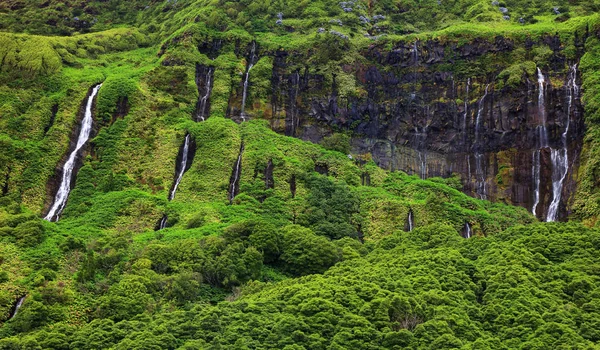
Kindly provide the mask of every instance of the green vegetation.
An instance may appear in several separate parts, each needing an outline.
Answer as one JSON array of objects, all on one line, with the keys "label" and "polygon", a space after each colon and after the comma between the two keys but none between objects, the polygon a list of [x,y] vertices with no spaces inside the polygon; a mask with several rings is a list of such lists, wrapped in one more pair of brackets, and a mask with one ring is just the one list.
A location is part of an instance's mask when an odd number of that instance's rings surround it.
[{"label": "green vegetation", "polygon": [[[0,3],[0,315],[0,349],[467,349],[594,349],[600,341],[600,296],[599,167],[600,55],[598,1],[459,0],[319,1],[82,1],[11,0]],[[369,154],[351,154],[351,135],[332,126],[332,134],[316,144],[272,132],[272,81],[279,49],[300,58],[289,69],[323,77],[319,89],[347,98],[365,96],[353,67],[366,60],[370,48],[392,49],[415,40],[430,40],[461,49],[475,40],[489,44],[503,36],[515,49],[439,64],[438,70],[452,72],[458,78],[495,75],[498,90],[516,88],[559,55],[543,39],[555,35],[561,40],[560,59],[573,60],[586,51],[581,61],[587,132],[573,203],[573,223],[541,224],[523,208],[466,197],[459,177],[423,179],[378,168]],[[40,219],[52,196],[57,167],[65,159],[87,91],[98,82],[103,84],[96,101],[94,131],[60,222],[50,223]],[[251,72],[247,106],[254,118],[239,125],[227,118],[227,108],[241,100],[240,84],[247,67],[247,48],[255,41],[260,55]],[[197,65],[215,67],[208,120],[196,123],[191,117],[199,97],[195,79]],[[195,156],[172,201],[166,200],[174,178],[176,158],[186,132],[195,140]],[[227,198],[231,174],[242,143],[240,192],[230,204]],[[17,299],[26,296],[17,316],[9,320]],[[168,228],[154,231],[163,214],[168,216]],[[474,238],[461,238],[466,223],[472,228]],[[407,232],[409,212],[413,216],[415,229]],[[220,47],[217,54],[209,52],[216,41]],[[505,6],[511,19],[502,18]],[[272,164],[272,179],[265,178]]]}]

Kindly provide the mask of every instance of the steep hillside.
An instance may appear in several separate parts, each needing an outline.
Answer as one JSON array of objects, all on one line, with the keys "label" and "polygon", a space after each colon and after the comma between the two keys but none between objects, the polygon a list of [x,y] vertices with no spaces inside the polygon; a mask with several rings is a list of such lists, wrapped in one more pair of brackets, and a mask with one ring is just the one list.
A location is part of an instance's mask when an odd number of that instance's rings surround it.
[{"label": "steep hillside", "polygon": [[593,348],[600,338],[598,321],[599,207],[597,114],[600,29],[598,1],[323,1],[231,2],[176,0],[157,2],[13,0],[0,3],[0,349],[374,349],[429,348],[502,349]]}]

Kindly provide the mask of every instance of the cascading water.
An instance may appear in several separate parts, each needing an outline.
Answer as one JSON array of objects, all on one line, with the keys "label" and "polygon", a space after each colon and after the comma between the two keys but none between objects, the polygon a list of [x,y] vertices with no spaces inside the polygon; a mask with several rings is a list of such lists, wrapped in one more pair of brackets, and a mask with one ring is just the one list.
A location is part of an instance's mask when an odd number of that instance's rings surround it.
[{"label": "cascading water", "polygon": [[416,87],[418,78],[417,77],[417,71],[419,63],[419,58],[418,43],[417,39],[413,44],[413,48],[411,50],[411,55],[412,57],[414,70],[413,71],[414,76],[413,79],[413,91],[411,97],[414,99],[416,96]]},{"label": "cascading water", "polygon": [[420,172],[419,174],[421,179],[427,179],[427,153],[426,148],[424,152],[424,148],[426,147],[427,131],[427,126],[424,127],[421,133],[416,125],[414,129],[415,131],[416,146],[417,150],[419,159],[419,166]]},{"label": "cascading water", "polygon": [[243,85],[243,89],[241,109],[241,113],[240,115],[243,121],[245,121],[246,120],[245,107],[247,96],[247,92],[249,80],[249,74],[254,64],[256,43],[254,40],[252,43],[252,47],[250,57],[245,74],[245,76]]},{"label": "cascading water", "polygon": [[92,129],[93,118],[92,117],[92,112],[93,102],[102,84],[98,84],[93,89],[87,100],[84,117],[82,121],[81,128],[78,137],[76,146],[69,156],[63,167],[61,182],[55,197],[53,204],[44,219],[48,221],[58,221],[59,218],[66,204],[71,188],[71,181],[75,167],[75,161],[80,151],[88,140]]},{"label": "cascading water", "polygon": [[[168,197],[169,202],[174,199],[176,192],[185,172],[187,171],[190,166],[193,159],[194,153],[195,144],[191,137],[191,136],[188,132],[185,137],[184,142],[181,149],[181,159],[175,170],[176,174],[172,189],[170,191]],[[163,229],[167,227],[168,217],[165,213],[160,220],[156,225],[155,230],[159,230]]]},{"label": "cascading water", "polygon": [[463,230],[463,237],[468,239],[472,237],[472,230],[471,226],[469,222],[466,222],[464,227]]},{"label": "cascading water", "polygon": [[567,95],[567,112],[565,125],[565,129],[561,136],[562,149],[557,150],[551,149],[551,159],[553,168],[552,175],[553,198],[548,210],[546,221],[551,222],[558,220],[558,211],[562,195],[563,186],[569,169],[568,161],[568,136],[570,125],[571,114],[573,111],[573,100],[579,97],[579,88],[576,83],[577,75],[577,63],[570,68],[566,89]]},{"label": "cascading water", "polygon": [[536,212],[537,207],[540,201],[540,186],[541,180],[540,176],[541,164],[541,151],[538,149],[533,152],[533,156],[532,163],[533,164],[532,171],[532,175],[534,186],[534,202],[532,208],[532,213],[535,217],[537,215]]},{"label": "cascading water", "polygon": [[14,318],[17,314],[23,303],[26,297],[27,296],[23,296],[18,299],[16,304],[15,305],[12,313],[9,318],[9,320]]},{"label": "cascading water", "polygon": [[197,121],[204,121],[208,114],[208,101],[212,88],[212,80],[214,72],[214,67],[208,67],[205,78],[205,88],[204,95],[199,99],[197,109],[197,115],[195,119]]},{"label": "cascading water", "polygon": [[541,123],[542,124],[538,127],[540,148],[548,147],[549,143],[549,139],[547,129],[547,119],[545,105],[545,78],[540,68],[538,66],[537,70],[538,74],[538,84],[539,88],[538,103],[538,107]]},{"label": "cascading water", "polygon": [[427,175],[427,168],[426,164],[427,160],[427,154],[421,151],[419,152],[420,166],[420,176],[422,180],[426,179]]},{"label": "cascading water", "polygon": [[240,149],[238,157],[234,166],[230,180],[230,184],[228,194],[228,199],[231,205],[232,201],[238,193],[239,189],[239,183],[241,175],[241,166],[242,156],[244,149],[244,145],[242,142]]},{"label": "cascading water", "polygon": [[166,228],[168,219],[168,217],[165,213],[158,224],[157,230],[161,230],[165,228]]},{"label": "cascading water", "polygon": [[536,216],[537,207],[540,202],[540,191],[541,179],[540,175],[541,167],[541,149],[547,147],[548,147],[548,136],[546,124],[545,97],[545,78],[540,68],[537,68],[538,80],[538,108],[539,118],[541,122],[540,126],[537,127],[538,133],[538,147],[534,152],[532,161],[533,165],[532,170],[532,175],[534,186],[534,200],[532,208],[532,214]]},{"label": "cascading water", "polygon": [[189,132],[185,137],[181,161],[179,167],[179,171],[175,180],[174,185],[172,189],[169,194],[168,199],[171,200],[174,198],[176,191],[185,171],[187,170],[187,166],[188,158],[190,143],[191,138]]},{"label": "cascading water", "polygon": [[488,94],[490,84],[488,84],[485,89],[484,95],[483,96],[480,100],[478,104],[478,111],[476,119],[476,125],[475,132],[476,140],[476,144],[480,142],[479,136],[481,123],[481,119],[484,107],[484,101]]},{"label": "cascading water", "polygon": [[483,200],[487,200],[487,189],[486,178],[485,173],[483,169],[483,160],[484,156],[482,152],[482,146],[480,138],[480,131],[482,114],[484,109],[484,101],[488,94],[489,84],[485,87],[485,92],[483,96],[480,100],[478,106],[478,111],[476,120],[475,133],[475,150],[476,172],[476,192],[479,197]]},{"label": "cascading water", "polygon": [[408,215],[408,232],[409,232],[413,231],[414,227],[414,217],[412,209],[410,209]]},{"label": "cascading water", "polygon": [[471,82],[471,78],[467,78],[466,92],[466,96],[464,102],[464,112],[463,116],[462,127],[464,142],[465,146],[467,143],[467,127],[468,107],[469,93],[469,89]]}]

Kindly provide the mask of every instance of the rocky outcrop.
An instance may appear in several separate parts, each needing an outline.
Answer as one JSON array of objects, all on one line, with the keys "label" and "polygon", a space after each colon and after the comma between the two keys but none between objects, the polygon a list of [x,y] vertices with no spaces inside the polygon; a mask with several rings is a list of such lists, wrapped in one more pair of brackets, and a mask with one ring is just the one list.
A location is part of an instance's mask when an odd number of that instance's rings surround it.
[{"label": "rocky outcrop", "polygon": [[[371,154],[377,165],[390,170],[399,170],[425,178],[437,176],[448,177],[454,174],[460,176],[466,193],[494,201],[500,201],[525,207],[531,210],[534,205],[534,152],[539,149],[539,128],[544,118],[549,140],[549,146],[540,150],[539,209],[535,212],[540,219],[544,219],[553,196],[551,149],[561,149],[563,135],[568,119],[570,124],[567,138],[570,167],[564,183],[558,218],[565,218],[568,213],[570,195],[576,186],[573,177],[577,170],[584,131],[582,106],[578,97],[568,102],[569,63],[562,53],[563,45],[557,36],[546,36],[535,42],[527,40],[523,45],[498,35],[494,40],[476,39],[462,45],[434,40],[399,43],[390,50],[374,44],[363,53],[364,61],[351,66],[342,66],[344,73],[354,76],[359,94],[340,96],[337,76],[320,74],[318,69],[306,66],[307,57],[303,54],[281,50],[259,54],[273,56],[269,112],[262,114],[278,132],[316,142],[336,131],[346,131],[352,134],[352,153]],[[523,46],[530,57],[533,46],[545,46],[553,52],[541,68],[546,79],[543,105],[546,115],[541,118],[539,88],[535,74],[523,72],[520,84],[507,85],[496,77],[512,63],[510,58],[514,50]],[[232,98],[228,115],[235,115],[239,98]],[[248,48],[237,53],[248,57],[249,66],[253,60]],[[499,57],[494,66],[481,68],[482,64]],[[234,92],[234,97],[240,94],[241,87]],[[583,35],[578,35],[576,41],[580,42]]]}]

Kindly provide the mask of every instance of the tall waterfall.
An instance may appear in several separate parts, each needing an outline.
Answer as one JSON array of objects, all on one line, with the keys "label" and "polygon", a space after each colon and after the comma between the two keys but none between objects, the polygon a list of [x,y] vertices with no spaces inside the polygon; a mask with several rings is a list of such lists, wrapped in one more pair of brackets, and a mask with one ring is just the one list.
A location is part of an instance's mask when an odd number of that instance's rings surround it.
[{"label": "tall waterfall", "polygon": [[179,171],[175,180],[174,185],[171,191],[170,191],[168,199],[171,200],[174,198],[176,191],[185,171],[187,170],[188,156],[189,152],[190,140],[191,138],[189,133],[185,136],[184,144],[182,154],[181,161],[179,165]]},{"label": "tall waterfall", "polygon": [[463,116],[462,127],[464,142],[465,146],[467,143],[467,127],[468,107],[469,93],[469,89],[471,82],[471,78],[467,78],[466,92],[466,96],[464,102],[464,112]]},{"label": "tall waterfall", "polygon": [[546,124],[547,120],[545,106],[545,78],[540,68],[537,68],[538,82],[538,111],[541,124],[537,127],[538,133],[538,148],[534,151],[532,160],[533,164],[532,171],[532,175],[534,186],[534,202],[532,208],[532,213],[537,216],[537,207],[540,201],[540,189],[541,179],[540,175],[541,167],[541,149],[549,146],[548,137]]},{"label": "tall waterfall", "polygon": [[563,186],[569,169],[568,162],[568,137],[571,115],[573,111],[573,103],[574,99],[578,98],[579,92],[579,88],[576,83],[577,75],[577,63],[570,68],[566,89],[567,95],[567,112],[564,131],[561,136],[562,148],[555,150],[551,149],[552,173],[552,178],[553,198],[548,210],[546,221],[550,222],[558,220],[558,211],[562,195]]},{"label": "tall waterfall", "polygon": [[483,96],[480,100],[478,106],[478,111],[476,120],[475,133],[475,150],[476,172],[476,191],[480,199],[487,200],[487,190],[486,177],[485,173],[483,169],[483,161],[484,155],[482,152],[482,146],[480,138],[480,131],[482,114],[484,109],[484,102],[488,94],[489,87],[490,83],[485,87],[485,92]]},{"label": "tall waterfall", "polygon": [[412,209],[410,209],[408,215],[408,230],[409,232],[413,231],[414,227],[414,215]]},{"label": "tall waterfall", "polygon": [[203,96],[199,99],[197,108],[197,112],[196,121],[204,121],[208,114],[208,100],[211,92],[212,86],[212,80],[214,72],[214,67],[208,67],[205,78],[205,91]]},{"label": "tall waterfall", "polygon": [[48,221],[58,221],[59,218],[66,204],[71,188],[71,181],[75,167],[75,161],[80,151],[89,138],[93,123],[92,112],[93,102],[102,84],[98,84],[93,89],[87,100],[85,111],[75,149],[71,153],[68,158],[63,167],[61,182],[55,197],[53,204],[44,219]]},{"label": "tall waterfall", "polygon": [[240,115],[243,121],[245,121],[246,114],[245,113],[245,107],[247,96],[247,92],[249,80],[249,74],[254,64],[256,43],[254,40],[252,43],[252,47],[250,57],[245,74],[243,86],[242,102],[241,109],[241,113]]},{"label": "tall waterfall", "polygon": [[549,139],[547,129],[547,118],[545,104],[545,78],[542,72],[539,67],[537,68],[538,78],[539,93],[538,98],[538,108],[540,116],[541,121],[541,125],[538,127],[539,135],[540,148],[548,147],[549,143]]}]

